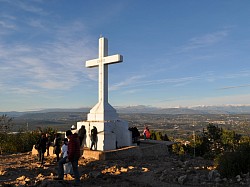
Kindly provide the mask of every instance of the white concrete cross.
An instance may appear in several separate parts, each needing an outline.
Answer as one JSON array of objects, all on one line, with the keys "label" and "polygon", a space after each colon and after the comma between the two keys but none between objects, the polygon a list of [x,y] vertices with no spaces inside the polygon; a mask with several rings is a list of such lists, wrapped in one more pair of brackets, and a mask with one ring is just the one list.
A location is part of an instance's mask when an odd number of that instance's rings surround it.
[{"label": "white concrete cross", "polygon": [[99,86],[98,99],[98,103],[93,107],[88,115],[88,121],[112,120],[113,119],[115,114],[110,114],[112,113],[116,113],[115,109],[108,103],[108,66],[109,64],[118,63],[123,61],[123,59],[122,55],[116,54],[117,55],[108,56],[108,41],[106,38],[102,37],[100,38],[99,39],[99,58],[97,59],[90,60],[86,61],[86,67],[99,67]]}]

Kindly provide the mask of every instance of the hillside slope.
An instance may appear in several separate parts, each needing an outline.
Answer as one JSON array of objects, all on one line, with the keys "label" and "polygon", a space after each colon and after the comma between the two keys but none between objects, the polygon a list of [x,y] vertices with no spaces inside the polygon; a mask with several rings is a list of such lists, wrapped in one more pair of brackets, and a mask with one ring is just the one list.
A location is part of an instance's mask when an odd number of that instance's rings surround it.
[{"label": "hillside slope", "polygon": [[[115,187],[129,187],[133,186],[144,187],[160,187],[171,186],[176,187],[183,186],[238,186],[240,183],[235,180],[230,181],[226,179],[220,179],[216,170],[213,170],[212,162],[201,158],[187,158],[171,155],[167,157],[143,158],[139,160],[133,160],[129,159],[119,160],[99,161],[91,159],[85,159],[81,158],[79,162],[79,170],[81,177],[81,186],[96,187],[106,187],[110,186]],[[72,186],[73,182],[73,179],[71,175],[67,176],[64,181],[55,181],[52,179],[56,176],[57,170],[57,164],[54,160],[54,157],[46,157],[46,163],[44,167],[40,167],[36,160],[37,158],[29,153],[21,153],[23,154],[4,155],[0,155],[0,186],[47,186],[51,187],[66,186]],[[249,185],[249,178],[241,178],[241,184]]]}]

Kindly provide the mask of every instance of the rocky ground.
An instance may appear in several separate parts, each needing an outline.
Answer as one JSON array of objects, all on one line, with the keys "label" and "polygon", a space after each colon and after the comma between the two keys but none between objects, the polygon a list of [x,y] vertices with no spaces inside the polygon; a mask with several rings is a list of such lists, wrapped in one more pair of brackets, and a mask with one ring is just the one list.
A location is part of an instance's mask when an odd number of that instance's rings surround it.
[{"label": "rocky ground", "polygon": [[[135,160],[129,159],[105,161],[99,161],[92,159],[85,159],[81,158],[79,162],[79,171],[81,175],[81,186],[98,187],[106,187],[110,186],[115,187],[130,187],[134,186],[143,187],[160,187],[171,186],[175,187],[184,186],[202,186],[206,187],[217,186],[250,186],[250,179],[249,175],[240,175],[233,179],[226,179],[221,178],[218,172],[214,170],[212,162],[201,158],[186,158],[174,155],[167,156],[169,157],[146,158]],[[54,161],[54,157],[46,157],[46,163],[42,168],[37,161],[37,157],[28,152],[28,153],[15,154],[11,155],[0,155],[0,186],[31,186],[52,187],[73,186],[74,182],[72,175],[65,176],[65,181],[56,181],[52,179],[57,175],[57,163]]]}]

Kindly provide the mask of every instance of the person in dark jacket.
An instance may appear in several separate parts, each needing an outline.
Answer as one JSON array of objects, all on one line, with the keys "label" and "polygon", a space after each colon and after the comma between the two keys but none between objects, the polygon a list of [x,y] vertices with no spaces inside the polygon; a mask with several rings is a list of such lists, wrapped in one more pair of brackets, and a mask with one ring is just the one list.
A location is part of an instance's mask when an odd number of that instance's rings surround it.
[{"label": "person in dark jacket", "polygon": [[98,135],[97,129],[94,125],[91,131],[91,145],[90,149],[91,151],[93,146],[94,146],[94,150],[98,149],[97,148],[97,133]]},{"label": "person in dark jacket", "polygon": [[83,142],[86,138],[86,130],[84,125],[82,125],[78,132],[78,134],[80,142],[80,147],[81,147]]},{"label": "person in dark jacket", "polygon": [[140,134],[137,128],[138,127],[133,126],[135,127],[131,127],[127,130],[130,130],[132,133],[132,143],[137,143],[138,146],[140,143]]},{"label": "person in dark jacket", "polygon": [[39,159],[40,162],[41,160],[41,165],[45,164],[44,163],[44,153],[46,152],[46,148],[47,138],[46,139],[45,134],[42,134],[40,138],[37,143],[38,147]]},{"label": "person in dark jacket", "polygon": [[50,156],[49,151],[49,150],[51,143],[51,139],[50,134],[46,133],[46,142],[47,140],[46,144],[47,156]]},{"label": "person in dark jacket", "polygon": [[54,154],[56,154],[56,158],[57,162],[59,161],[59,157],[61,152],[61,139],[59,134],[58,133],[55,135],[54,144]]},{"label": "person in dark jacket", "polygon": [[57,180],[63,180],[64,172],[63,165],[68,162],[71,162],[75,179],[75,185],[80,185],[80,177],[78,169],[78,161],[80,157],[80,142],[77,133],[73,134],[72,134],[71,130],[67,130],[69,131],[66,131],[66,135],[69,140],[68,145],[68,156],[61,159],[58,164],[58,177],[54,179]]}]

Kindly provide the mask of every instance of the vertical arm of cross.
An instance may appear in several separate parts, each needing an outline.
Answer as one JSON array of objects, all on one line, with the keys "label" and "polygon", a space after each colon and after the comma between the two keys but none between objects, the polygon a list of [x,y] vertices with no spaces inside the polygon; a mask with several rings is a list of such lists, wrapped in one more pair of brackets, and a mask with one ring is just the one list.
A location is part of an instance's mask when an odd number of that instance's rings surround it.
[{"label": "vertical arm of cross", "polygon": [[99,67],[99,102],[102,102],[103,104],[108,102],[108,65],[104,65],[104,57],[108,56],[108,40],[105,38],[103,37],[99,39],[99,58],[100,62]]}]

